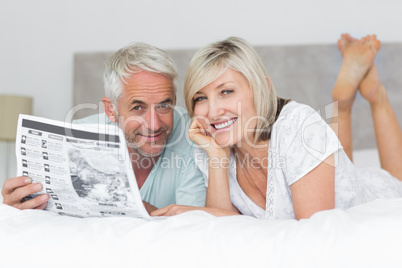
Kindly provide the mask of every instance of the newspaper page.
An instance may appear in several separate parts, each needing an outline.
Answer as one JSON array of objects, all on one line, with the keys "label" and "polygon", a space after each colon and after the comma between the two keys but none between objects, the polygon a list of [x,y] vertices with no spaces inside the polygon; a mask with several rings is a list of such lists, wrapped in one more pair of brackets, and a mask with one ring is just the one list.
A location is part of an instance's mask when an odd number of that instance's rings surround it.
[{"label": "newspaper page", "polygon": [[18,175],[28,176],[35,182],[43,184],[43,190],[25,198],[30,199],[44,193],[50,196],[46,209],[61,214],[81,217],[96,216],[130,216],[151,219],[142,202],[142,201],[126,146],[124,135],[118,127],[109,125],[107,130],[100,128],[96,125],[79,125],[56,121],[43,118],[25,115],[19,115],[16,143],[17,169]]}]

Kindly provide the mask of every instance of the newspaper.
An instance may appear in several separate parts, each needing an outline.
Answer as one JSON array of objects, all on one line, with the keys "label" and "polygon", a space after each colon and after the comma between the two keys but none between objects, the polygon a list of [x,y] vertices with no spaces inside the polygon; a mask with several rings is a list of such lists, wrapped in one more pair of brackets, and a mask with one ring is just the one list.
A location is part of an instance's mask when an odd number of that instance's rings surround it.
[{"label": "newspaper", "polygon": [[142,201],[126,146],[124,135],[118,127],[111,125],[103,129],[97,125],[79,125],[56,121],[43,118],[25,115],[19,115],[16,143],[17,169],[18,175],[28,176],[35,182],[43,184],[43,190],[25,198],[30,199],[42,194],[48,194],[50,198],[46,209],[61,214],[81,217],[96,216],[129,216],[150,219]]}]

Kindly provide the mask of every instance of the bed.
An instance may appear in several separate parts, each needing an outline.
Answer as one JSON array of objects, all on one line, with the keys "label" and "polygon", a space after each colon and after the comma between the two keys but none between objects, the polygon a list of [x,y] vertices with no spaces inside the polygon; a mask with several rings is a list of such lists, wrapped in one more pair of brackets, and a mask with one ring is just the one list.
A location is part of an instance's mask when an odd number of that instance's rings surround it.
[{"label": "bed", "polygon": [[109,267],[288,267],[401,267],[402,233],[402,199],[395,200],[379,200],[344,211],[340,210],[323,211],[306,220],[265,221],[246,216],[215,217],[200,211],[189,212],[163,220],[149,222],[141,219],[129,218],[78,218],[63,216],[44,211],[21,211],[4,205],[0,205],[0,267],[94,267],[98,268]]},{"label": "bed", "polygon": [[[402,199],[378,200],[343,211],[336,209],[317,213],[307,220],[283,220],[265,221],[246,216],[215,217],[201,211],[193,211],[162,220],[149,221],[141,219],[116,217],[104,218],[77,218],[58,215],[50,212],[30,210],[21,211],[0,203],[0,267],[205,267],[402,267]],[[331,119],[327,108],[331,105],[330,92],[340,65],[341,59],[335,45],[257,47],[280,95],[308,104],[319,110],[325,119]],[[74,89],[74,104],[73,117],[78,118],[98,112],[100,99],[103,95],[102,84],[102,69],[104,59],[110,52],[100,53],[79,53],[75,54]],[[381,77],[388,89],[390,99],[400,120],[402,119],[402,72],[402,44],[384,44],[377,59]],[[354,110],[354,129],[355,161],[359,165],[379,165],[368,105],[358,96]],[[183,105],[182,88],[185,69],[195,50],[175,50],[171,52],[179,69],[178,105]]]}]

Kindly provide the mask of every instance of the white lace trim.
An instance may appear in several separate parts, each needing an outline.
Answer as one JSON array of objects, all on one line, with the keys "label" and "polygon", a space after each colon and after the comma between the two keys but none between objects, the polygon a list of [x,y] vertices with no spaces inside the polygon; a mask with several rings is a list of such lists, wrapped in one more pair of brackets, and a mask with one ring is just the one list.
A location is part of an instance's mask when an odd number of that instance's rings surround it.
[{"label": "white lace trim", "polygon": [[[266,208],[264,218],[267,220],[275,219],[274,218],[274,175],[271,168],[268,169],[267,181],[267,185],[266,202]],[[269,151],[269,155],[272,153],[270,149]]]}]

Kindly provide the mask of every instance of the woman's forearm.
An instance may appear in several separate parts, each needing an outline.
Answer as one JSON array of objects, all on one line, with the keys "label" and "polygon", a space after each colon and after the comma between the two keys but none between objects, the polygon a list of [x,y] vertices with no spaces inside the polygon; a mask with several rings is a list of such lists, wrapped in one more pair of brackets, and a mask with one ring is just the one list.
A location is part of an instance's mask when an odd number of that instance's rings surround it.
[{"label": "woman's forearm", "polygon": [[206,200],[206,207],[210,207],[219,208],[227,210],[233,211],[233,208],[230,197],[229,182],[229,157],[209,157],[208,163],[209,165],[209,176],[207,193]]}]

